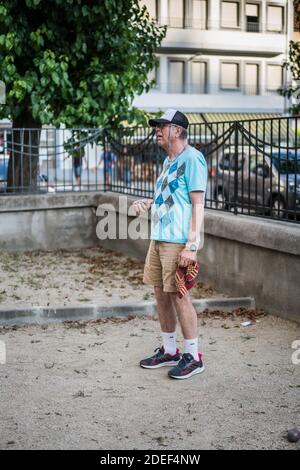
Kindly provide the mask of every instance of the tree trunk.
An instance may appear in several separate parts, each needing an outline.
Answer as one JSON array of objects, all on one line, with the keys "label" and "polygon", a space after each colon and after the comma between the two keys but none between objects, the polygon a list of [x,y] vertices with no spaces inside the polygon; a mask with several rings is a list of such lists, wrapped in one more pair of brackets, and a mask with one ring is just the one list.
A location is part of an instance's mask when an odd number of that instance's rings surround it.
[{"label": "tree trunk", "polygon": [[10,155],[8,167],[7,192],[22,193],[29,193],[36,192],[38,187],[39,167],[39,147],[41,130],[41,126],[39,122],[33,119],[30,113],[24,111],[18,118],[13,121],[13,127],[11,131],[11,140],[8,146],[10,150]]}]

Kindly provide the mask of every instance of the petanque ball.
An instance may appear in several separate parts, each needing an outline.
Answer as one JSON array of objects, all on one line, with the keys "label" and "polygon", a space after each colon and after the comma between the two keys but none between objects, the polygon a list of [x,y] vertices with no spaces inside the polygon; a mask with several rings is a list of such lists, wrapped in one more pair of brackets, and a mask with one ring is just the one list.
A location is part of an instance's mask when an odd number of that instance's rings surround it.
[{"label": "petanque ball", "polygon": [[300,431],[296,428],[295,428],[288,431],[287,438],[289,442],[297,442],[300,438]]}]

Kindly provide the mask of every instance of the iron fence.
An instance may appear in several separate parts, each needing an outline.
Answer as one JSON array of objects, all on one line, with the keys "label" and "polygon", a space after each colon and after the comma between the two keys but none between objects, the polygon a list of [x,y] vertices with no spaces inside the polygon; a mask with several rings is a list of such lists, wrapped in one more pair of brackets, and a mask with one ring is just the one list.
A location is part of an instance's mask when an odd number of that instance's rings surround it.
[{"label": "iron fence", "polygon": [[10,195],[23,193],[30,194],[38,193],[95,190],[104,190],[103,175],[103,156],[100,152],[103,148],[103,132],[99,129],[57,129],[53,128],[27,129],[4,128],[0,130],[0,195]]},{"label": "iron fence", "polygon": [[[152,128],[132,127],[112,131],[96,129],[8,129],[0,130],[0,195],[28,194],[44,192],[89,191],[111,191],[141,197],[153,197],[156,180],[161,171],[166,154],[157,144]],[[189,143],[202,152],[206,159],[208,168],[208,180],[206,194],[206,207],[213,209],[299,223],[300,219],[300,116],[291,117],[237,121],[227,121],[215,123],[205,122],[189,125]]]}]

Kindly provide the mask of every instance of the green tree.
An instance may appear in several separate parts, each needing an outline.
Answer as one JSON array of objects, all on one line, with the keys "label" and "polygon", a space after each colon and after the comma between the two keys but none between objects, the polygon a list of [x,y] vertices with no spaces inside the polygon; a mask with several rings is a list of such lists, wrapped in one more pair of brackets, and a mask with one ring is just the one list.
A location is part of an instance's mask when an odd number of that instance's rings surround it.
[{"label": "green tree", "polygon": [[[300,42],[290,41],[289,46],[288,60],[285,62],[284,66],[286,69],[291,71],[293,83],[286,86],[281,90],[281,94],[289,98],[293,97],[295,101],[289,110],[293,114],[300,114]],[[295,16],[294,26],[297,31],[300,31],[300,0],[293,0],[293,4],[294,8]]]},{"label": "green tree", "polygon": [[[141,6],[139,0],[8,0],[0,2],[0,79],[6,84],[6,105],[0,108],[0,117],[11,118],[14,128],[39,128],[44,124],[52,124],[56,126],[63,122],[67,127],[117,127],[123,120],[141,122],[143,113],[131,105],[134,96],[149,90],[153,83],[148,77],[150,72],[157,64],[155,53],[166,33],[166,27],[160,27],[150,18],[146,8]],[[30,133],[26,131],[14,132],[13,154],[9,166],[9,184],[31,186],[35,184],[38,158],[38,147],[40,132]],[[21,183],[21,166],[24,180]],[[25,158],[29,152],[32,158]]]}]

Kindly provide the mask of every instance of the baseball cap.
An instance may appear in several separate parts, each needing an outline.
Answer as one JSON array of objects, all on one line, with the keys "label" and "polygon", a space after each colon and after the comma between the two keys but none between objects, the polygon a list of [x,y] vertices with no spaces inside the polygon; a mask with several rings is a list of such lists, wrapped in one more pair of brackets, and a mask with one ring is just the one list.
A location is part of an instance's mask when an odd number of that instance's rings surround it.
[{"label": "baseball cap", "polygon": [[160,118],[156,118],[152,119],[149,120],[149,124],[152,128],[159,124],[168,124],[168,123],[177,125],[182,127],[187,130],[189,123],[189,122],[186,116],[181,112],[177,110],[170,108],[165,111],[165,112]]}]

